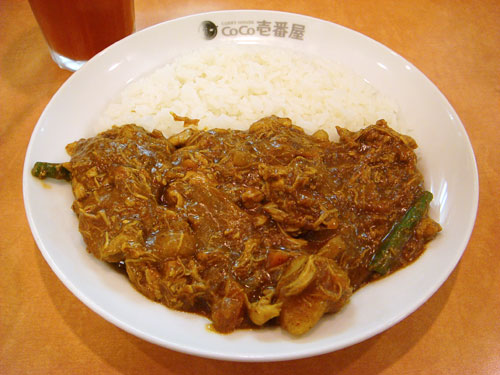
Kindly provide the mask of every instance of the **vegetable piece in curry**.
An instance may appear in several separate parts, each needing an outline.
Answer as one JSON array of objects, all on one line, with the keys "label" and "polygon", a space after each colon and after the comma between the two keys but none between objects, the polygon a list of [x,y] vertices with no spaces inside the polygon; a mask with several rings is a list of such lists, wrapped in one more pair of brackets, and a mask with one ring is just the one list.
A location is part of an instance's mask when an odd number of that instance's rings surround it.
[{"label": "vegetable piece in curry", "polygon": [[[415,140],[394,131],[382,120],[356,133],[338,127],[339,142],[330,142],[324,130],[308,135],[288,119],[271,116],[257,121],[246,131],[216,129],[207,131],[189,128],[167,140],[158,130],[150,133],[135,125],[115,127],[92,138],[81,140],[66,146],[72,160],[63,166],[69,171],[75,199],[72,207],[79,220],[79,228],[89,252],[101,260],[123,266],[132,284],[147,297],[171,308],[201,314],[212,320],[214,329],[220,332],[229,332],[241,328],[278,324],[291,334],[300,335],[311,329],[324,314],[339,311],[358,288],[415,260],[441,228],[427,214],[431,194],[423,189],[423,178],[416,165]],[[415,211],[418,206],[418,217],[405,221],[405,214]]]}]

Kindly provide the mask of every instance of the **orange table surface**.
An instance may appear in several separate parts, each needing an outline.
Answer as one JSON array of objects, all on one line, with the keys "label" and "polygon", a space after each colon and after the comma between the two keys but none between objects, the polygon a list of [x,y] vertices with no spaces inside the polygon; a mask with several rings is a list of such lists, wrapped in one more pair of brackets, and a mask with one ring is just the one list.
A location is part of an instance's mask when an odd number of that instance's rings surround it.
[{"label": "orange table surface", "polygon": [[200,12],[228,9],[269,9],[299,13],[331,21],[360,32],[384,44],[410,61],[437,85],[458,113],[470,137],[478,163],[480,183],[479,209],[474,230],[462,260],[446,282],[422,307],[398,324],[373,338],[336,352],[300,360],[264,363],[238,363],[199,358],[169,350],[144,341],[121,330],[94,313],[69,292],[50,269],[34,242],[25,216],[22,195],[22,166],[29,138],[38,119],[50,99],[71,74],[58,68],[53,62],[27,1],[15,0],[0,0],[0,353],[0,374],[274,374],[500,374],[500,242],[495,236],[500,215],[500,155],[497,146],[500,135],[500,1],[432,0],[409,1],[370,0],[202,0],[171,1],[136,0],[136,21],[138,30],[163,21]]}]

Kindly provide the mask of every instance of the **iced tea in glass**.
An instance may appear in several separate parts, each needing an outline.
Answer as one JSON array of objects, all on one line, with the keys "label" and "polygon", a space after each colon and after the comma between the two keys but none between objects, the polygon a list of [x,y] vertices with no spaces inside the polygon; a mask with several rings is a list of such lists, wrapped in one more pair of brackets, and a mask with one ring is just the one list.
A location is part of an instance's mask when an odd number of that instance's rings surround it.
[{"label": "iced tea in glass", "polygon": [[77,69],[93,56],[108,46],[132,33],[135,27],[134,0],[29,0],[34,15],[48,44],[53,60],[62,68],[73,71]]}]

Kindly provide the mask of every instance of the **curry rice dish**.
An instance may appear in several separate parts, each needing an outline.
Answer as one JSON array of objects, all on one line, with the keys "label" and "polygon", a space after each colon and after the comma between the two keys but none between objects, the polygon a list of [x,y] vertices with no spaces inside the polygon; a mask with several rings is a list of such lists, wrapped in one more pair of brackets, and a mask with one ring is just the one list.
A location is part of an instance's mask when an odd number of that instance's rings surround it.
[{"label": "curry rice dish", "polygon": [[210,319],[216,331],[226,333],[242,328],[277,325],[294,335],[302,335],[311,329],[324,314],[338,312],[357,289],[414,261],[423,251],[425,246],[442,228],[426,214],[432,195],[424,190],[423,178],[416,165],[415,140],[391,129],[383,119],[355,133],[337,126],[339,141],[333,143],[322,129],[309,136],[289,119],[270,116],[253,123],[247,131],[216,129],[201,131],[194,125],[167,139],[158,131],[149,132],[136,125],[125,125],[105,131],[92,138],[79,140],[66,146],[72,161],[61,164],[36,163],[32,172],[35,176],[63,178],[71,181],[75,199],[72,207],[79,220],[79,228],[89,252],[99,259],[124,269],[134,287],[145,296],[170,308],[200,314]]}]

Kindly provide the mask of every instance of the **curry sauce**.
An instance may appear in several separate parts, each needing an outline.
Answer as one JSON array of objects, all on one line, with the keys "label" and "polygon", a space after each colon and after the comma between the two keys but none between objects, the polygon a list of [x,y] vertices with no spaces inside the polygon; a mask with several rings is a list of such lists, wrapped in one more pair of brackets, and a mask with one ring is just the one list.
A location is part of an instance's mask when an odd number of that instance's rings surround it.
[{"label": "curry sauce", "polygon": [[[72,160],[65,165],[70,172],[75,199],[73,209],[79,220],[79,228],[89,251],[98,258],[124,269],[132,284],[147,297],[174,309],[202,314],[211,319],[215,330],[227,333],[239,328],[278,324],[292,334],[300,335],[312,328],[324,314],[339,311],[359,287],[382,276],[369,266],[385,237],[424,191],[424,180],[417,167],[414,140],[393,130],[382,120],[358,132],[351,132],[338,126],[339,142],[331,142],[324,130],[309,135],[289,120],[272,116],[255,122],[247,131],[217,129],[204,131],[191,127],[168,139],[157,131],[149,132],[135,125],[115,127],[92,138],[81,140],[66,146]],[[442,228],[425,214],[412,230],[401,251],[394,256],[389,272],[393,272],[416,259],[426,245]]]}]

